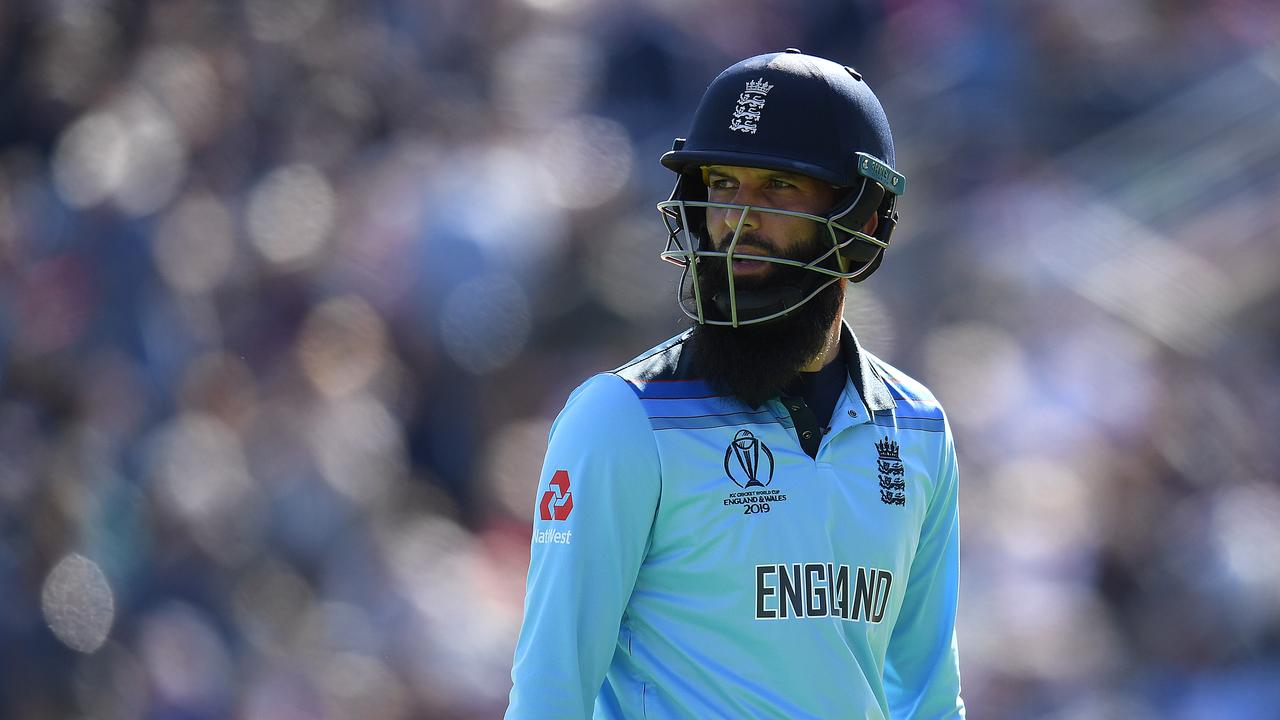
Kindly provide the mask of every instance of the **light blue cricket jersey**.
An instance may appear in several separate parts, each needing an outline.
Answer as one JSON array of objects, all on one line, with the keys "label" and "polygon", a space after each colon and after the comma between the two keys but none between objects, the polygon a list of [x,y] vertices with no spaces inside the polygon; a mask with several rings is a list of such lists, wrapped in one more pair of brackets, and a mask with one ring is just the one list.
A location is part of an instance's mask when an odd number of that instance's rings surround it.
[{"label": "light blue cricket jersey", "polygon": [[[715,393],[680,361],[684,333],[616,370],[594,376],[574,391],[553,427],[538,489],[523,624],[515,656],[508,719],[643,718],[857,718],[963,718],[954,627],[958,586],[957,470],[952,436],[940,405],[924,387],[860,348],[846,325],[842,346],[851,374],[825,435],[800,400],[777,398],[757,408]],[[800,437],[815,430],[821,442],[815,460],[803,451]]]}]

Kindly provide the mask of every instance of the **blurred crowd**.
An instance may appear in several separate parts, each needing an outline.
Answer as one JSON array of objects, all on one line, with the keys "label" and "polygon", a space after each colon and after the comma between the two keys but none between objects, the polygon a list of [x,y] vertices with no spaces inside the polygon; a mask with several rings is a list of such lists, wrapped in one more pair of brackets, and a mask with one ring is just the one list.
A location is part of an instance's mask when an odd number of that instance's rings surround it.
[{"label": "blurred crowd", "polygon": [[739,58],[792,46],[858,67],[886,106],[911,190],[883,270],[850,292],[847,315],[865,346],[930,385],[949,411],[962,461],[960,642],[964,693],[975,718],[1219,720],[1280,718],[1280,44],[1280,8],[1267,0],[759,0],[4,0],[0,15],[0,717],[25,720],[498,718],[503,711],[521,606],[535,487],[549,425],[573,386],[679,331],[674,269],[657,261],[666,237],[654,206],[674,181],[656,160],[685,129],[706,82]]}]

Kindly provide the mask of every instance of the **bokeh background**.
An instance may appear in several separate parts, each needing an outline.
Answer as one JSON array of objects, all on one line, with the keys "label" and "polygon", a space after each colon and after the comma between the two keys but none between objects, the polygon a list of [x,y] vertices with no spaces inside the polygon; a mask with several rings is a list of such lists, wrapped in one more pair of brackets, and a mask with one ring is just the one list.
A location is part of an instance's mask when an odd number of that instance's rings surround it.
[{"label": "bokeh background", "polygon": [[700,92],[719,70],[745,56],[795,46],[860,68],[886,105],[909,186],[894,246],[878,275],[850,292],[848,316],[866,346],[931,386],[948,409],[960,447],[963,563],[960,633],[965,698],[978,719],[1280,719],[1280,8],[1268,0],[759,0],[3,0],[0,24],[0,717],[26,720],[499,718],[521,609],[535,483],[549,425],[571,388],[684,328],[674,304],[675,269],[656,260],[665,238],[655,205],[673,181],[656,159],[686,128]]}]

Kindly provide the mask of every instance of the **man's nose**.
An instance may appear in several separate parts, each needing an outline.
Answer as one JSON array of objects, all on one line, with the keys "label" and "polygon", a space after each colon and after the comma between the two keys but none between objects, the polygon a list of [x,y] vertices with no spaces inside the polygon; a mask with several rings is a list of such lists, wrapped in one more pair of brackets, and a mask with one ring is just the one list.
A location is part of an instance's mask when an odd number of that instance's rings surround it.
[{"label": "man's nose", "polygon": [[[723,222],[729,230],[736,230],[740,222],[744,231],[758,229],[760,220],[760,213],[754,210],[748,211],[744,209],[732,208],[724,210]],[[740,186],[728,202],[738,205],[756,207],[760,206],[760,199],[754,191]]]}]

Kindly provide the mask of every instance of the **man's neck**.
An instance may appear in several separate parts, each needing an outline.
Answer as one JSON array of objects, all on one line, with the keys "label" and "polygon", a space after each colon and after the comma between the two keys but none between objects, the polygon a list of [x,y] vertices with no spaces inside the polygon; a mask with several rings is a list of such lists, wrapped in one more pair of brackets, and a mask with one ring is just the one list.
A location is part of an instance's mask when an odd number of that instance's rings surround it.
[{"label": "man's neck", "polygon": [[840,346],[844,301],[842,296],[840,306],[840,310],[837,314],[832,325],[829,329],[821,351],[813,360],[801,368],[800,372],[818,372],[829,363],[836,359],[840,352]]}]

